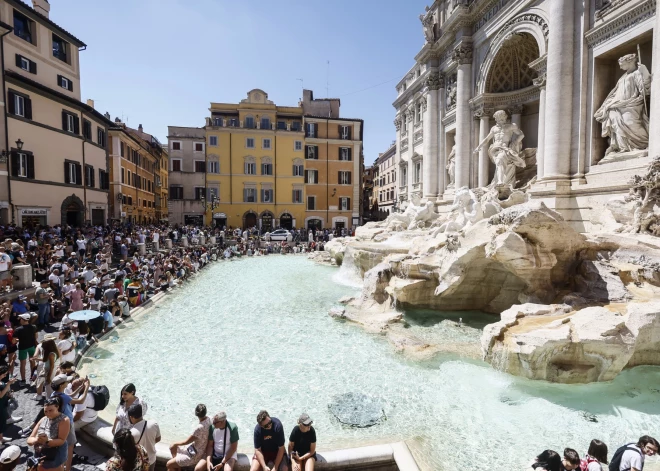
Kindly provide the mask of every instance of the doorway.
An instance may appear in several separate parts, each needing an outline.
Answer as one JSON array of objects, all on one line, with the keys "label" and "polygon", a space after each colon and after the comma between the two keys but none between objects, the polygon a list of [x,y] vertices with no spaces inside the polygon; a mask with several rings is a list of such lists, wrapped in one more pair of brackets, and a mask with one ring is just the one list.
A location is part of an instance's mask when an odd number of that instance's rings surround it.
[{"label": "doorway", "polygon": [[293,228],[293,220],[292,216],[288,213],[285,213],[281,215],[280,220],[280,226],[285,229],[290,230]]},{"label": "doorway", "polygon": [[251,228],[256,226],[257,224],[257,215],[254,213],[246,213],[244,216],[243,221],[244,219],[243,229]]}]

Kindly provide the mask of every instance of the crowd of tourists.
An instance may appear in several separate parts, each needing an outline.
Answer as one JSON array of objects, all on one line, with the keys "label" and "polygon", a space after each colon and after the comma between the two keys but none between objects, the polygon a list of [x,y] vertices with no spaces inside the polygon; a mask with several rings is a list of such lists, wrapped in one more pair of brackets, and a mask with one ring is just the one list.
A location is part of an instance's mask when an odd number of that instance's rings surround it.
[{"label": "crowd of tourists", "polygon": [[575,449],[565,448],[562,455],[553,450],[546,450],[537,456],[531,468],[536,471],[571,471],[575,470],[584,471],[643,471],[646,456],[655,456],[659,449],[659,444],[656,439],[645,434],[635,442],[619,446],[608,461],[608,447],[602,440],[592,439],[586,454],[581,457]]}]

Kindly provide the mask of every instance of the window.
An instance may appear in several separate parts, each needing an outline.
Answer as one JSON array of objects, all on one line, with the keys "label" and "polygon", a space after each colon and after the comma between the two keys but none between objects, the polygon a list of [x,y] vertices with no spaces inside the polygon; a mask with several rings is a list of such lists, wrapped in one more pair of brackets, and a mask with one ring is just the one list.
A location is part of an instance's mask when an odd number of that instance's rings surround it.
[{"label": "window", "polygon": [[172,150],[181,150],[181,142],[177,141],[173,141],[172,144]]},{"label": "window", "polygon": [[124,142],[120,142],[120,153],[121,157],[124,157],[125,153],[125,146]]},{"label": "window", "polygon": [[254,148],[255,146],[254,138],[246,138],[246,148]]},{"label": "window", "polygon": [[272,203],[273,201],[273,190],[271,189],[262,189],[261,192],[261,202],[264,203]]},{"label": "window", "polygon": [[223,125],[223,119],[218,117],[214,117],[212,121],[214,126],[217,126],[222,127]]},{"label": "window", "polygon": [[228,120],[228,126],[233,127],[237,127],[239,126],[239,122],[237,118],[232,118]]},{"label": "window", "polygon": [[287,128],[286,122],[284,121],[277,121],[277,129],[280,130],[286,130]]},{"label": "window", "polygon": [[318,171],[316,170],[307,170],[306,172],[305,183],[310,184],[318,184]]},{"label": "window", "polygon": [[63,130],[75,134],[79,134],[79,118],[75,115],[71,113],[66,111],[62,111],[62,126]]},{"label": "window", "polygon": [[98,127],[97,130],[97,144],[101,147],[105,148],[106,146],[106,136],[105,129]]},{"label": "window", "polygon": [[293,176],[303,176],[303,165],[301,164],[294,164],[293,167]]},{"label": "window", "polygon": [[262,142],[262,148],[265,149],[271,149],[271,139],[263,139]]},{"label": "window", "polygon": [[33,74],[37,74],[37,64],[29,59],[19,54],[16,54],[16,66],[21,69]]},{"label": "window", "polygon": [[294,141],[294,150],[297,151],[301,151],[303,146],[302,141]]},{"label": "window", "polygon": [[260,129],[266,129],[270,130],[271,128],[270,118],[264,117],[262,119],[261,117]]},{"label": "window", "polygon": [[90,187],[94,187],[95,185],[95,176],[94,169],[93,167],[89,165],[85,165],[85,186]]},{"label": "window", "polygon": [[245,118],[245,128],[249,128],[251,129],[255,127],[254,118],[250,116],[249,116]]},{"label": "window", "polygon": [[200,200],[203,198],[205,198],[205,194],[206,192],[205,187],[195,187],[195,200]]},{"label": "window", "polygon": [[414,173],[414,179],[413,183],[419,183],[421,180],[421,170],[422,164],[421,162],[417,162],[416,164],[415,162]]},{"label": "window", "polygon": [[255,203],[256,201],[256,188],[244,188],[244,198],[243,202],[250,202]]},{"label": "window", "polygon": [[65,161],[65,183],[77,185],[82,185],[82,168],[80,164],[75,162]]},{"label": "window", "polygon": [[170,200],[179,200],[183,199],[183,187],[179,186],[170,186]]},{"label": "window", "polygon": [[182,160],[180,159],[172,159],[172,171],[178,172],[182,171]]},{"label": "window", "polygon": [[[92,130],[91,132],[92,126],[92,125],[90,121],[86,119],[83,119],[83,135],[85,139],[91,140]],[[122,156],[123,154],[123,149],[122,151]]]},{"label": "window", "polygon": [[350,198],[346,197],[340,197],[339,200],[339,209],[343,211],[350,210]]},{"label": "window", "polygon": [[202,143],[196,142],[194,145],[194,151],[197,152],[203,152],[204,150],[204,144]]},{"label": "window", "polygon": [[71,80],[61,75],[58,75],[57,78],[58,82],[58,86],[59,86],[70,91],[73,91],[73,84]]},{"label": "window", "polygon": [[306,137],[310,137],[313,138],[317,136],[317,124],[315,123],[307,123],[306,128]]},{"label": "window", "polygon": [[130,170],[127,170],[127,185],[132,186],[133,182],[132,178],[132,174]]},{"label": "window", "polygon": [[196,160],[194,163],[195,165],[195,172],[200,173],[204,173],[206,172],[206,168],[205,161]]},{"label": "window", "polygon": [[68,62],[67,53],[68,43],[56,35],[54,34],[52,35],[53,51],[53,56],[60,60],[64,62]]},{"label": "window", "polygon": [[218,137],[216,136],[210,136],[209,139],[209,145],[212,146],[217,146],[218,144]]},{"label": "window", "polygon": [[147,201],[146,200],[142,200],[143,206],[144,207],[148,206],[147,205]]},{"label": "window", "polygon": [[339,171],[338,174],[338,183],[341,184],[351,184],[351,172],[349,171]]},{"label": "window", "polygon": [[318,146],[308,146],[310,145],[306,146],[305,158],[308,159],[314,159],[318,160]]},{"label": "window", "polygon": [[105,170],[99,169],[99,179],[100,189],[104,190],[108,190],[109,188],[109,174]]},{"label": "window", "polygon": [[15,106],[15,110],[14,114],[24,117],[25,115],[25,105],[24,103],[25,101],[23,96],[15,95],[15,100],[14,98]]},{"label": "window", "polygon": [[220,173],[219,168],[219,162],[217,161],[209,161],[208,164],[207,173],[219,174]]},{"label": "window", "polygon": [[33,39],[37,39],[34,35],[34,22],[32,21],[22,14],[14,10],[13,15],[13,20],[14,34],[20,38],[30,43],[35,44]]},{"label": "window", "polygon": [[303,201],[303,190],[301,189],[295,189],[293,190],[292,201],[294,203],[302,203]]},{"label": "window", "polygon": [[272,175],[273,173],[273,165],[269,163],[262,163],[261,166],[262,175]]},{"label": "window", "polygon": [[207,199],[211,200],[215,197],[219,202],[219,189],[216,187],[212,187],[214,188],[208,188],[208,192]]},{"label": "window", "polygon": [[293,131],[297,131],[297,132],[301,131],[301,123],[298,121],[293,121],[291,124],[291,130]]},{"label": "window", "polygon": [[351,150],[350,148],[341,147],[343,148],[339,148],[339,160],[342,161],[352,161]]},{"label": "window", "polygon": [[340,139],[345,140],[350,140],[351,138],[351,128],[350,126],[340,125],[339,127],[339,131]]},{"label": "window", "polygon": [[315,204],[315,196],[307,196],[307,210],[315,210],[316,205]]},{"label": "window", "polygon": [[11,171],[12,176],[34,179],[35,178],[34,171],[34,158],[33,154],[31,154],[20,152],[11,152]]},{"label": "window", "polygon": [[125,182],[125,170],[122,166],[121,171],[121,183],[124,184]]},{"label": "window", "polygon": [[245,174],[252,175],[256,175],[256,163],[252,162],[245,162],[244,166]]},{"label": "window", "polygon": [[405,131],[405,129],[407,125],[407,115],[404,113],[402,116],[402,127]]},{"label": "window", "polygon": [[401,170],[401,176],[402,174],[401,181],[401,186],[406,186],[407,184],[407,169],[406,167],[402,167]]},{"label": "window", "polygon": [[415,121],[416,123],[420,123],[422,120],[422,107],[421,103],[418,103],[415,107]]}]

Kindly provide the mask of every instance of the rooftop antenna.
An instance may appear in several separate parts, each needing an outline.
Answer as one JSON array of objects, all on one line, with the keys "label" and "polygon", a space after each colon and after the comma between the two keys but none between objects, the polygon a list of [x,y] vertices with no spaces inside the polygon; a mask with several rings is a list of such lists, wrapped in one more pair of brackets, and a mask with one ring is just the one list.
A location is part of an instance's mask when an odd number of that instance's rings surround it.
[{"label": "rooftop antenna", "polygon": [[326,80],[326,97],[329,98],[329,68],[330,62],[328,59],[327,63]]},{"label": "rooftop antenna", "polygon": [[303,78],[297,78],[299,79],[295,79],[301,82],[301,87],[304,91],[304,85]]}]

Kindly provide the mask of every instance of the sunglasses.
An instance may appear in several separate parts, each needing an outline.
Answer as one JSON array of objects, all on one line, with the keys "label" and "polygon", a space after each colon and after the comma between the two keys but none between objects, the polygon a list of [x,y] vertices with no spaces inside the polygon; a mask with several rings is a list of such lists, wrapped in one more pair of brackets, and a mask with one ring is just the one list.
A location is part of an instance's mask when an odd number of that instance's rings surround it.
[{"label": "sunglasses", "polygon": [[269,419],[268,423],[264,424],[261,425],[262,428],[266,429],[270,429],[272,426],[272,420]]}]

